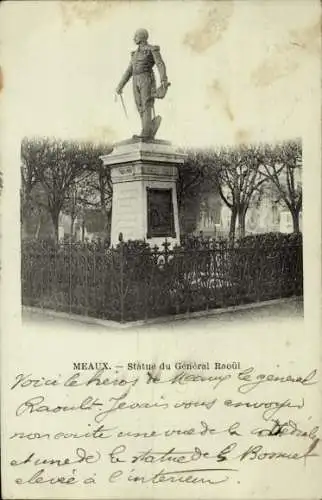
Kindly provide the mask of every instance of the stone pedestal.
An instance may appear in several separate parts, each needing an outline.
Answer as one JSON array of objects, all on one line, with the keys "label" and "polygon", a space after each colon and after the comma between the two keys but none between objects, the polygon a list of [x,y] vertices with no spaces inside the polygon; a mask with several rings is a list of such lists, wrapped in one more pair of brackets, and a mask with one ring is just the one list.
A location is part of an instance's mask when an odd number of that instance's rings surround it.
[{"label": "stone pedestal", "polygon": [[177,152],[175,148],[168,141],[154,140],[145,141],[139,138],[117,143],[111,153],[101,157],[105,166],[111,169],[111,177],[113,185],[111,238],[112,246],[119,242],[119,234],[122,233],[124,241],[140,239],[145,240],[151,245],[160,245],[166,239],[173,244],[179,244],[180,240],[176,184],[178,173],[178,168],[184,161],[184,155]]}]

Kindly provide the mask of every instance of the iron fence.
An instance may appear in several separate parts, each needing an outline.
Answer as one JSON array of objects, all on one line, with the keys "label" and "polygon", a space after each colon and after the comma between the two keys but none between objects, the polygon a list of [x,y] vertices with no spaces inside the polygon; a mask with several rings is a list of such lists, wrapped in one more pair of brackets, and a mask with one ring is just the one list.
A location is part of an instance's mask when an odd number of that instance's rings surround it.
[{"label": "iron fence", "polygon": [[302,244],[299,240],[286,239],[282,245],[270,240],[265,245],[247,241],[231,243],[227,241],[187,241],[182,246],[173,248],[165,241],[162,248],[151,248],[143,242],[122,242],[115,248],[105,248],[100,243],[51,245],[32,242],[22,244],[22,304],[123,322],[160,316],[204,310],[303,294]]}]

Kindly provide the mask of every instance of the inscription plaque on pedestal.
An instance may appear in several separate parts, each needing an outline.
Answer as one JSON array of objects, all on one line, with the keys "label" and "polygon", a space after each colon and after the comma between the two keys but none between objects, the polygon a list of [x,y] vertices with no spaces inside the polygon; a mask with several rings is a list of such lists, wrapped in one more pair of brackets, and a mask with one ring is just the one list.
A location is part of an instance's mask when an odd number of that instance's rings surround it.
[{"label": "inscription plaque on pedestal", "polygon": [[157,189],[147,188],[147,211],[148,223],[147,238],[160,237],[169,237],[176,238],[174,219],[174,215],[172,193],[172,189]]}]

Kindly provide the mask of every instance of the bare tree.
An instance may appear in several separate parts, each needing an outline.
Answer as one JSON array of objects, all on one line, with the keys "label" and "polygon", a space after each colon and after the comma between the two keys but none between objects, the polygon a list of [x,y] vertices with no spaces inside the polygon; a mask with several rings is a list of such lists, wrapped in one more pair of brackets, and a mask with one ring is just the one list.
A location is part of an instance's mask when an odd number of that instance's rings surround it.
[{"label": "bare tree", "polygon": [[70,216],[71,225],[70,226],[70,235],[72,239],[74,232],[74,225],[77,218],[84,218],[84,213],[86,209],[91,205],[91,197],[92,193],[89,184],[89,179],[90,175],[89,175],[75,181],[68,189],[63,207],[63,212]]},{"label": "bare tree", "polygon": [[214,163],[214,156],[212,151],[203,149],[196,149],[191,148],[181,150],[186,156],[184,164],[179,170],[177,186],[177,191],[179,212],[182,226],[185,220],[185,225],[191,229],[194,229],[202,198],[206,194],[212,191],[215,187],[214,173],[216,166]]},{"label": "bare tree", "polygon": [[58,241],[58,234],[59,216],[72,192],[72,188],[87,177],[93,174],[100,160],[100,155],[109,153],[112,148],[108,145],[95,145],[91,143],[83,143],[79,142],[46,138],[36,138],[31,140],[25,139],[22,143],[22,159],[23,165],[22,172],[25,174],[23,178],[23,187],[26,193],[30,192],[38,181],[46,194],[47,209],[51,217],[54,229],[55,240]]},{"label": "bare tree", "polygon": [[100,212],[104,223],[104,232],[107,236],[109,232],[110,217],[112,202],[112,185],[110,175],[110,170],[105,168],[102,164],[95,167],[91,166],[88,171],[87,175],[73,183],[70,187],[67,194],[63,209],[64,213],[68,214],[71,219],[70,235],[74,235],[74,224],[77,219],[81,219],[83,224],[90,211]]},{"label": "bare tree", "polygon": [[[105,221],[105,231],[107,235],[109,233],[110,219],[112,203],[112,197],[113,191],[110,172],[109,168],[105,167],[101,161],[98,161],[91,163],[91,170],[94,174],[91,178],[90,182],[90,186],[96,196],[95,203],[96,208],[100,209],[102,214]],[[112,150],[106,151],[105,147],[105,151],[100,154],[106,154]]]},{"label": "bare tree", "polygon": [[231,214],[229,236],[234,239],[238,221],[238,232],[241,237],[245,235],[245,224],[246,214],[250,204],[260,197],[262,186],[266,180],[260,170],[263,159],[263,147],[260,145],[242,146],[235,147],[226,147],[219,149],[186,150],[187,158],[185,163],[179,172],[178,195],[180,210],[189,200],[193,200],[195,205],[197,200],[201,201],[202,195],[218,192],[220,197],[230,210]]},{"label": "bare tree", "polygon": [[47,200],[38,178],[35,166],[39,160],[41,149],[34,142],[26,138],[22,140],[21,149],[21,178],[20,201],[21,220],[23,228],[27,225],[29,226],[27,232],[29,232],[31,219],[36,221],[33,237],[37,239],[40,233],[41,226],[47,210]]},{"label": "bare tree", "polygon": [[271,182],[275,189],[274,190],[277,196],[277,201],[280,201],[291,213],[293,224],[293,232],[300,232],[299,216],[302,209],[302,145],[300,140],[290,140],[272,146],[268,144],[265,148],[264,159],[261,170],[264,177]]},{"label": "bare tree", "polygon": [[263,160],[263,147],[260,145],[243,145],[233,148],[226,147],[213,154],[212,162],[217,165],[214,174],[217,183],[220,196],[231,212],[230,226],[229,235],[230,239],[234,239],[236,230],[236,225],[238,221],[238,232],[240,237],[245,236],[245,223],[247,211],[251,203],[260,192],[263,184],[267,180],[260,170]]}]

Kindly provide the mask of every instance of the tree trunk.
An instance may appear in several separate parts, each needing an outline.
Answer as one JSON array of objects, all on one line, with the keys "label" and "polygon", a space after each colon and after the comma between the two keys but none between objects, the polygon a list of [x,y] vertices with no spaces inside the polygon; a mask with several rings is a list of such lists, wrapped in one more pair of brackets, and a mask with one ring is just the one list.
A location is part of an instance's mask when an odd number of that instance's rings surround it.
[{"label": "tree trunk", "polygon": [[111,235],[111,219],[110,215],[106,210],[104,214],[105,220],[104,230],[106,237],[106,238],[109,242],[110,241]]},{"label": "tree trunk", "polygon": [[246,231],[245,226],[246,228],[246,210],[243,209],[239,211],[238,216],[238,234],[240,238],[241,238],[245,237]]},{"label": "tree trunk", "polygon": [[82,233],[81,238],[83,244],[85,240],[85,220],[83,217],[82,221],[82,225],[81,227]]},{"label": "tree trunk", "polygon": [[293,232],[298,233],[300,232],[299,217],[299,210],[291,210],[292,219],[293,225]]},{"label": "tree trunk", "polygon": [[106,237],[110,236],[109,235],[109,220],[108,213],[105,207],[101,205],[101,213],[103,218],[104,224],[104,226],[103,230],[105,233]]},{"label": "tree trunk", "polygon": [[234,240],[235,236],[236,225],[237,215],[237,210],[233,207],[231,210],[231,215],[229,233],[229,238],[232,242]]},{"label": "tree trunk", "polygon": [[54,234],[54,238],[56,245],[59,241],[59,218],[60,212],[52,211],[51,213],[52,223],[53,221]]},{"label": "tree trunk", "polygon": [[77,217],[73,214],[71,214],[71,218],[70,231],[70,239],[72,242],[74,235],[74,225],[76,218]]},{"label": "tree trunk", "polygon": [[41,225],[41,217],[39,213],[38,218],[37,225],[35,233],[35,235],[34,239],[38,240],[39,238],[40,231]]}]

